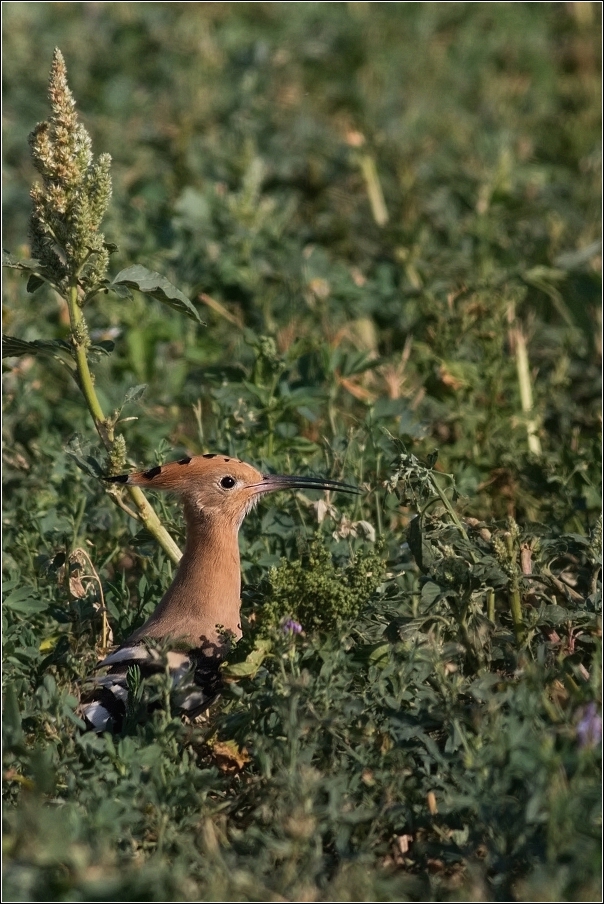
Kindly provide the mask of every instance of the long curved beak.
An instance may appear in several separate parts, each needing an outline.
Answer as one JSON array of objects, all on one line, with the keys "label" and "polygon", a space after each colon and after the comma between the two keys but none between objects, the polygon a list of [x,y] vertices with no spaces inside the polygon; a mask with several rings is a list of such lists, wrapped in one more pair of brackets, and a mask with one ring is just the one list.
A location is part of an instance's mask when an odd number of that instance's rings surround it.
[{"label": "long curved beak", "polygon": [[269,475],[263,475],[263,482],[252,485],[257,494],[281,490],[301,489],[312,490],[330,490],[358,494],[362,492],[359,488],[339,481],[317,477],[307,477],[283,475]]}]

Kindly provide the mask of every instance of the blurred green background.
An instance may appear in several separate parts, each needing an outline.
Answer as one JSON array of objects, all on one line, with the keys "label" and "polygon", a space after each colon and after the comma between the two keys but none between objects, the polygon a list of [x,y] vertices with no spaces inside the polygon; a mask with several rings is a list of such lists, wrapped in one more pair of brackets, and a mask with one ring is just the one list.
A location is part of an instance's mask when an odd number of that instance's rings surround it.
[{"label": "blurred green background", "polygon": [[[599,7],[593,4],[272,3],[266,4],[7,3],[4,16],[5,246],[14,254],[25,248],[32,171],[26,135],[46,115],[45,86],[52,48],[59,45],[66,58],[70,83],[96,151],[113,155],[114,198],[104,231],[120,248],[114,268],[138,262],[164,273],[203,308],[210,329],[197,330],[138,301],[128,305],[110,298],[88,314],[94,329],[123,328],[109,379],[99,374],[99,391],[108,395],[133,383],[151,383],[145,401],[161,418],[161,431],[146,429],[155,447],[160,433],[174,445],[193,443],[198,433],[190,415],[165,414],[166,407],[201,402],[209,422],[208,384],[223,367],[253,367],[253,337],[272,336],[280,354],[300,360],[305,339],[302,382],[329,396],[356,423],[369,406],[400,419],[396,432],[440,446],[443,468],[456,471],[464,491],[491,485],[513,497],[518,458],[526,449],[526,436],[505,331],[511,308],[520,318],[528,334],[535,404],[547,453],[564,458],[564,445],[588,441],[599,404],[597,357],[599,353],[600,106]],[[7,280],[4,329],[23,338],[54,337],[65,323],[54,298],[38,296],[33,307],[19,279]],[[298,413],[293,420],[313,440],[323,427]],[[543,493],[542,484],[515,495],[507,510],[525,509],[526,492]],[[58,384],[56,397],[73,397],[74,389]],[[205,445],[219,437],[208,422]],[[68,406],[63,431],[74,423]],[[208,309],[201,296],[219,303]]]}]

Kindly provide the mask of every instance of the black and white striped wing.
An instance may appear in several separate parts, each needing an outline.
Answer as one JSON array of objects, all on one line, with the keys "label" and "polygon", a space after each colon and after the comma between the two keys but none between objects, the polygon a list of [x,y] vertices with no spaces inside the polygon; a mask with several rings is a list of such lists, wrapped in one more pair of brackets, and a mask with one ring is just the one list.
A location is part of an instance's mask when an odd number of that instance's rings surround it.
[{"label": "black and white striped wing", "polygon": [[195,650],[187,653],[172,650],[160,651],[141,642],[120,647],[99,663],[97,668],[106,670],[105,674],[96,676],[90,680],[89,686],[83,695],[80,710],[87,727],[97,732],[108,730],[119,731],[128,712],[133,681],[133,675],[136,671],[136,680],[167,672],[172,682],[171,698],[176,708],[191,719],[205,710],[219,695],[221,684],[218,660],[210,658]]}]

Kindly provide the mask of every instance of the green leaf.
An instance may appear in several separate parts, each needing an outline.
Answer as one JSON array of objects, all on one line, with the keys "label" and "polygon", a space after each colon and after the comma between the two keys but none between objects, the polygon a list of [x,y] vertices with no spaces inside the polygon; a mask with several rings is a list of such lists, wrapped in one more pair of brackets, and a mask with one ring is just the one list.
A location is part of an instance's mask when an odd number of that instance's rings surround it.
[{"label": "green leaf", "polygon": [[389,659],[389,655],[391,648],[391,644],[381,641],[371,644],[365,644],[358,647],[354,654],[354,660],[366,665],[370,663],[379,667],[386,665]]},{"label": "green leaf", "polygon": [[121,271],[108,288],[125,287],[137,290],[152,297],[197,321],[200,325],[206,325],[200,318],[196,309],[188,298],[168,280],[158,273],[139,265],[136,265]]},{"label": "green leaf", "polygon": [[44,284],[45,280],[38,275],[32,274],[29,278],[27,283],[26,290],[28,293],[33,294],[38,288]]},{"label": "green leaf", "polygon": [[429,542],[426,541],[423,535],[422,515],[418,515],[413,518],[409,524],[407,532],[407,540],[412,554],[420,570],[427,574],[434,557]]},{"label": "green leaf", "polygon": [[45,611],[49,605],[49,601],[42,600],[32,595],[33,593],[32,588],[22,587],[14,590],[7,595],[3,602],[4,608],[23,614],[35,614]]},{"label": "green leaf", "polygon": [[10,748],[18,745],[23,742],[24,737],[22,729],[22,721],[18,701],[17,693],[12,681],[6,688],[4,696],[3,720],[3,737],[5,748]]},{"label": "green leaf", "polygon": [[139,400],[144,394],[147,388],[147,384],[140,384],[135,386],[128,390],[124,398],[122,407],[127,404],[135,402]]},{"label": "green leaf", "polygon": [[124,298],[131,299],[133,296],[129,288],[125,285],[118,285],[111,283],[109,283],[106,288],[107,290],[111,289],[118,297]]},{"label": "green leaf", "polygon": [[141,528],[130,540],[130,544],[136,551],[137,555],[148,558],[153,557],[157,549],[157,543],[155,537],[145,528]]},{"label": "green leaf", "polygon": [[111,340],[101,340],[89,346],[89,353],[94,360],[98,360],[103,355],[108,355],[112,353],[115,348],[115,343]]},{"label": "green leaf", "polygon": [[262,663],[270,651],[272,644],[270,640],[260,639],[255,642],[254,648],[242,662],[226,663],[221,670],[224,677],[231,678],[252,677],[256,674]]},{"label": "green leaf", "polygon": [[2,260],[2,266],[15,269],[31,272],[39,270],[41,266],[39,261],[35,259],[25,259],[21,260],[13,258],[7,252],[3,251]]},{"label": "green leaf", "polygon": [[431,606],[438,598],[441,594],[441,587],[430,580],[423,585],[421,592],[421,600],[424,608]]},{"label": "green leaf", "polygon": [[27,341],[14,337],[3,335],[2,340],[2,357],[19,357],[25,355],[43,355],[54,356],[58,352],[66,352],[71,354],[72,348],[70,344],[64,340],[41,340]]},{"label": "green leaf", "polygon": [[90,446],[76,433],[64,447],[65,451],[76,463],[80,469],[90,476],[96,478],[103,477],[106,472],[97,458],[89,452]]},{"label": "green leaf", "polygon": [[501,676],[496,673],[486,673],[473,681],[468,687],[467,692],[480,702],[485,702],[491,698],[497,685],[501,682]]},{"label": "green leaf", "polygon": [[435,465],[439,455],[439,450],[437,449],[430,453],[427,457],[427,469],[432,470]]}]

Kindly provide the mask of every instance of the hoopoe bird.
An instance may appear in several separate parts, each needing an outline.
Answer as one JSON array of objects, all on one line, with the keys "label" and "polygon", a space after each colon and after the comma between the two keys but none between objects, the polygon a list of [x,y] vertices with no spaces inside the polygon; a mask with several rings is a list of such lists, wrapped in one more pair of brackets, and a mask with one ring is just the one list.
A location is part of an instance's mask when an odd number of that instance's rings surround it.
[{"label": "hoopoe bird", "polygon": [[238,459],[217,454],[190,457],[127,475],[108,477],[108,481],[175,493],[183,502],[186,531],[185,549],[172,583],[151,616],[114,651],[100,662],[97,668],[105,670],[105,674],[92,679],[92,690],[82,697],[81,713],[88,727],[96,731],[119,730],[127,712],[131,668],[137,666],[142,676],[168,671],[176,692],[177,708],[190,717],[196,717],[213,702],[219,694],[221,683],[219,668],[232,643],[241,637],[240,600],[241,580],[238,532],[244,518],[263,494],[280,490],[296,489],[358,492],[357,488],[336,480],[311,477],[263,474],[250,465]]}]

